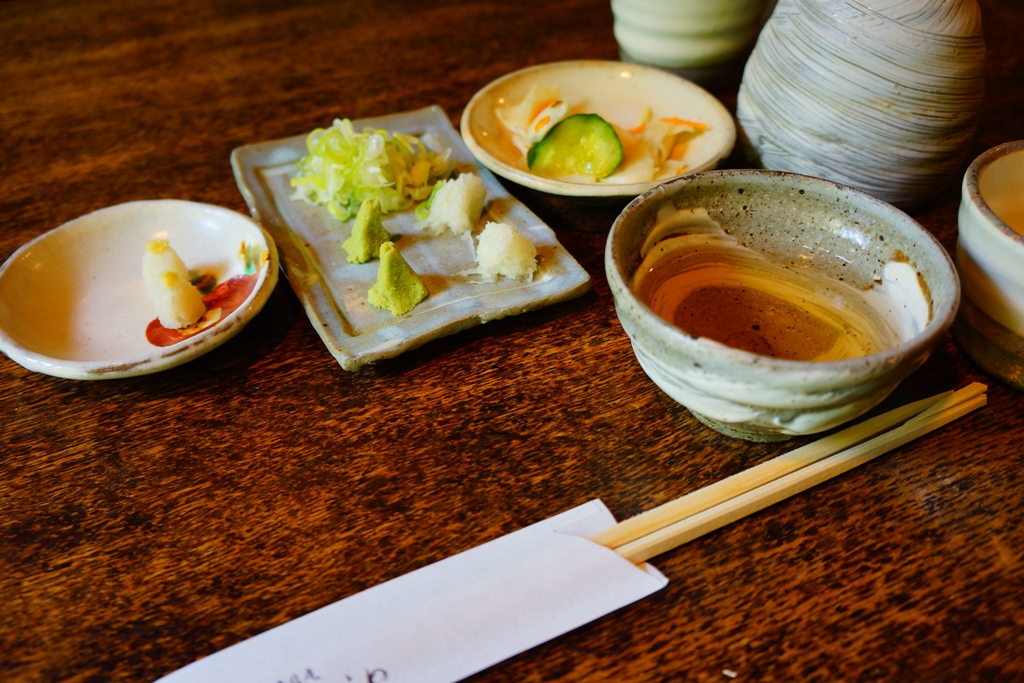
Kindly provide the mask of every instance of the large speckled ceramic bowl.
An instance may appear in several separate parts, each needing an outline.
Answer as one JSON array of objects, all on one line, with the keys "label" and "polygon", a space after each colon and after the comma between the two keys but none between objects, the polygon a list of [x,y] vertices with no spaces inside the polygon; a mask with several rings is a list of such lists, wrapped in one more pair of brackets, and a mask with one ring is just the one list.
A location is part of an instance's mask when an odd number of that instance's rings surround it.
[{"label": "large speckled ceramic bowl", "polygon": [[[825,431],[861,415],[884,399],[899,383],[921,365],[952,322],[959,303],[960,286],[951,259],[939,243],[907,214],[861,191],[821,179],[775,171],[733,170],[701,173],[671,181],[634,199],[614,222],[607,241],[605,265],[619,320],[631,341],[639,364],[657,385],[706,424],[727,435],[754,441],[775,441]],[[667,315],[649,291],[672,292],[689,287],[687,298]],[[710,302],[697,317],[685,317],[687,306],[711,293]],[[669,257],[677,260],[668,277],[656,264]],[[738,312],[733,301],[753,301],[754,308]],[[704,332],[718,327],[730,329],[727,338]],[[800,331],[804,321],[814,334]],[[680,319],[695,333],[683,331]]]},{"label": "large speckled ceramic bowl", "polygon": [[1024,390],[1024,188],[1024,140],[1001,144],[983,153],[969,167],[962,184],[962,198],[958,218],[959,234],[956,256],[964,294],[963,304],[954,325],[954,333],[961,346],[984,370],[1018,389]]}]

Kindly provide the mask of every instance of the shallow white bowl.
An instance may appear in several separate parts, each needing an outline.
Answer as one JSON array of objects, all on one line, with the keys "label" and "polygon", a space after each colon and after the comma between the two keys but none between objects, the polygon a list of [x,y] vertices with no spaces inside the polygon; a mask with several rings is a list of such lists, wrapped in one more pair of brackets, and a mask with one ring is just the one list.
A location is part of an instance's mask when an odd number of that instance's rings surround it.
[{"label": "shallow white bowl", "polygon": [[[727,435],[757,441],[771,441],[824,431],[861,415],[884,399],[902,380],[923,363],[952,322],[959,300],[959,286],[951,259],[939,243],[907,214],[862,192],[821,179],[761,169],[705,172],[671,181],[633,200],[614,222],[607,241],[605,264],[619,319],[630,340],[639,363],[655,383],[707,425]],[[852,288],[867,292],[873,317],[884,321],[894,332],[889,343],[869,355],[840,360],[788,360],[744,351],[707,338],[693,336],[663,319],[635,294],[631,282],[650,234],[685,211],[702,207],[726,234],[773,265],[761,269],[770,278],[778,265],[791,272],[812,273],[823,278],[821,291],[841,296]]]},{"label": "shallow white bowl", "polygon": [[461,135],[473,155],[486,167],[501,177],[529,188],[552,194],[576,197],[634,197],[670,178],[661,178],[639,183],[618,183],[612,178],[592,183],[576,183],[547,178],[528,171],[523,154],[512,143],[494,110],[503,103],[521,101],[534,85],[556,87],[570,107],[579,107],[615,122],[617,112],[649,106],[657,116],[674,116],[707,124],[709,129],[693,139],[683,160],[689,173],[712,169],[732,151],[736,137],[736,128],[732,117],[723,104],[700,86],[660,69],[611,61],[568,61],[539,65],[514,72],[496,80],[474,95],[464,110],[461,120]]},{"label": "shallow white bowl", "polygon": [[[278,279],[278,255],[272,239],[247,216],[215,206],[178,200],[135,201],[102,209],[71,221],[21,246],[0,269],[0,351],[30,370],[69,379],[104,379],[146,374],[176,366],[209,351],[233,337],[265,304]],[[256,278],[252,290],[236,310],[198,333],[168,346],[153,345],[147,338],[146,329],[156,317],[142,278],[142,262],[148,239],[167,239],[190,270],[213,275],[219,284],[247,272],[242,244],[260,249],[263,255],[250,277]]]}]

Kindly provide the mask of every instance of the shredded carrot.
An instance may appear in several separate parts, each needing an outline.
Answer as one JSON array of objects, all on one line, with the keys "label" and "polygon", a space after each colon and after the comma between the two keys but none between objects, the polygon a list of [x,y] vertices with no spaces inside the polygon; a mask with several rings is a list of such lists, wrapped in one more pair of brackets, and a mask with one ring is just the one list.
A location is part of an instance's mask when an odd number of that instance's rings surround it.
[{"label": "shredded carrot", "polygon": [[637,135],[643,132],[652,117],[652,112],[649,106],[645,106],[641,115],[641,121],[636,127],[628,132],[634,135]]},{"label": "shredded carrot", "polygon": [[557,98],[553,98],[549,100],[542,103],[535,108],[531,115],[529,120],[532,122],[543,110],[549,106],[557,101]]},{"label": "shredded carrot", "polygon": [[534,130],[539,133],[541,129],[550,122],[551,119],[550,116],[545,116],[534,124]]},{"label": "shredded carrot", "polygon": [[668,158],[675,161],[680,161],[685,155],[687,148],[687,143],[683,142],[684,143],[678,143],[674,145]]},{"label": "shredded carrot", "polygon": [[664,123],[672,125],[685,125],[701,130],[709,129],[707,125],[702,123],[683,119],[676,117],[672,117],[670,118],[663,118],[660,120]]}]

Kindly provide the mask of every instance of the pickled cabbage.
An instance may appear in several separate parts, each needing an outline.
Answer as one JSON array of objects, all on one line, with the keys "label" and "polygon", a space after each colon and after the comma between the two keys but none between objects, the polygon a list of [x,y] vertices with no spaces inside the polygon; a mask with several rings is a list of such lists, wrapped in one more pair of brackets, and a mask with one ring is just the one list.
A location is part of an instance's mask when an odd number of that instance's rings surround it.
[{"label": "pickled cabbage", "polygon": [[656,117],[649,106],[626,102],[608,107],[608,111],[592,112],[588,103],[573,103],[563,100],[559,88],[534,86],[520,102],[509,101],[495,108],[495,115],[504,127],[509,142],[522,154],[521,163],[524,168],[533,169],[528,160],[531,152],[562,122],[576,114],[598,115],[613,127],[622,149],[622,159],[609,176],[563,172],[539,172],[547,177],[574,182],[596,182],[637,183],[679,175],[687,171],[686,158],[689,143],[709,128],[706,124],[677,117]]}]

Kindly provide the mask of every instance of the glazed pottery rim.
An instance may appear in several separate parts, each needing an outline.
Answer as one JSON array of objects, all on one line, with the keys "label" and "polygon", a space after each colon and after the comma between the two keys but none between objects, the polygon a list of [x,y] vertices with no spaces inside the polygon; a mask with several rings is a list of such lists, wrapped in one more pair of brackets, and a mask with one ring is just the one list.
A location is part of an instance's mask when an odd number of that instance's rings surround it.
[{"label": "glazed pottery rim", "polygon": [[[762,169],[720,169],[679,177],[654,188],[632,200],[614,221],[606,242],[605,268],[612,292],[636,305],[637,315],[649,329],[655,329],[661,339],[673,345],[681,345],[689,354],[728,361],[737,365],[779,372],[796,372],[815,375],[862,375],[865,369],[875,368],[880,373],[895,367],[895,359],[913,356],[932,347],[951,326],[958,308],[961,295],[959,280],[952,258],[933,235],[908,214],[896,207],[856,188],[829,180],[790,172]],[[891,215],[907,226],[922,233],[925,251],[934,250],[940,270],[945,267],[951,279],[952,295],[943,307],[939,301],[931,299],[929,321],[918,334],[896,345],[868,355],[839,360],[811,361],[785,359],[744,351],[707,338],[692,336],[661,317],[635,295],[629,282],[633,274],[625,275],[616,255],[615,242],[625,223],[642,205],[659,197],[667,200],[676,194],[675,189],[701,180],[744,177],[766,181],[772,179],[789,180],[799,185],[817,187],[826,191],[853,194],[860,203]]]},{"label": "glazed pottery rim", "polygon": [[1002,143],[983,152],[970,164],[964,176],[962,187],[964,195],[987,222],[1008,238],[1019,243],[1024,240],[1023,236],[1003,221],[992,209],[982,195],[979,183],[981,173],[991,165],[1001,159],[1012,154],[1024,154],[1024,139]]}]

